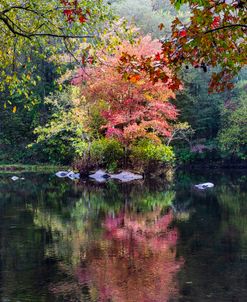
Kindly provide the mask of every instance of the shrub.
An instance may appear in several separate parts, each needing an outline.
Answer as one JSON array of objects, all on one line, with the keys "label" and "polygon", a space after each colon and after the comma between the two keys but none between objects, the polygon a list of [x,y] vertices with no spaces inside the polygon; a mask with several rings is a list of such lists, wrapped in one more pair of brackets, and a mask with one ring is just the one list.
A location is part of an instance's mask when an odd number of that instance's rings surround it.
[{"label": "shrub", "polygon": [[[119,165],[121,160],[124,156],[124,149],[120,142],[114,139],[102,138],[94,140],[90,143],[85,143],[77,144],[76,152],[79,156],[84,158],[77,161],[77,168],[80,170],[86,170],[87,168],[106,167],[110,171],[114,171]],[[79,167],[78,165],[80,161],[81,165]]]},{"label": "shrub", "polygon": [[73,108],[68,111],[64,112],[63,111],[53,114],[50,120],[46,125],[37,127],[34,132],[37,136],[35,143],[28,145],[30,147],[42,150],[42,153],[46,155],[49,161],[55,163],[70,164],[73,159],[75,155],[75,144],[81,141],[84,134],[83,115],[84,113],[77,109]]},{"label": "shrub", "polygon": [[136,144],[132,146],[130,151],[131,153],[130,157],[132,162],[133,163],[141,165],[144,170],[150,167],[153,163],[157,163],[158,162],[162,164],[166,163],[170,163],[174,161],[175,157],[173,152],[172,147],[167,146],[160,143],[161,144],[156,144],[152,141],[147,139],[142,139],[144,140],[141,140]]}]

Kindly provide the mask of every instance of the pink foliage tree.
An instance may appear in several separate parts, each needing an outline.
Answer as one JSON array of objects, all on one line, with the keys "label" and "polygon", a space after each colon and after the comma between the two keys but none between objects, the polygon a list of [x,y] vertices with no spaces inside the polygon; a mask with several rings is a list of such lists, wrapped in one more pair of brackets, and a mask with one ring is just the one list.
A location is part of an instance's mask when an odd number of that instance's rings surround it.
[{"label": "pink foliage tree", "polygon": [[[150,82],[145,72],[133,75],[129,78],[124,79],[118,71],[119,61],[123,53],[127,52],[138,57],[146,57],[156,52],[160,51],[160,43],[147,36],[132,44],[126,41],[119,46],[114,54],[105,54],[103,50],[97,54],[98,60],[97,65],[89,67],[84,70],[80,69],[75,77],[72,81],[72,84],[77,85],[81,87],[81,92],[86,98],[89,103],[98,103],[101,99],[105,101],[107,105],[106,109],[100,112],[105,121],[100,130],[105,133],[107,137],[114,137],[128,145],[139,137],[148,137],[154,140],[159,140],[163,137],[170,137],[172,128],[171,122],[176,120],[178,113],[175,106],[168,100],[175,97],[174,93],[169,87],[169,79],[166,85],[160,81],[154,84]],[[167,71],[168,76],[170,71]]]}]

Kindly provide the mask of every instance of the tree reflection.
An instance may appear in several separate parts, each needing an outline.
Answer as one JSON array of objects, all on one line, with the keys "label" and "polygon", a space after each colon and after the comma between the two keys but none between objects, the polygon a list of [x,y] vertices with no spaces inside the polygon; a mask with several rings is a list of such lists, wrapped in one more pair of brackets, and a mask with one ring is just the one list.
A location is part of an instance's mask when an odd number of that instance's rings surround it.
[{"label": "tree reflection", "polygon": [[[121,214],[115,218],[111,217],[107,218],[104,224],[105,230],[105,238],[98,249],[96,254],[89,251],[87,259],[82,263],[86,267],[81,266],[77,271],[79,283],[84,284],[85,280],[85,274],[90,276],[90,284],[97,289],[99,301],[115,301],[119,302],[138,301],[168,301],[169,297],[176,295],[176,283],[173,278],[175,273],[179,270],[182,261],[176,260],[176,252],[175,247],[177,239],[177,229],[167,229],[173,218],[171,211],[159,218],[160,212],[156,211],[153,213],[146,213],[141,215],[129,213]],[[104,248],[102,245],[104,241]]]},{"label": "tree reflection", "polygon": [[176,195],[171,189],[157,183],[129,185],[125,184],[109,183],[100,186],[92,184],[74,184],[69,181],[55,178],[51,175],[26,174],[24,182],[13,182],[8,175],[0,176],[0,215],[1,254],[0,301],[79,302],[114,302],[217,301],[247,301],[246,283],[247,277],[247,263],[246,259],[247,243],[246,220],[247,214],[246,193],[246,176],[238,177],[239,173],[218,176],[214,171],[209,180],[216,184],[214,189],[198,193],[192,185],[209,179],[208,171],[204,177],[201,173],[193,179],[185,178],[176,185]]},{"label": "tree reflection", "polygon": [[[176,245],[178,237],[178,230],[170,226],[174,216],[168,206],[174,197],[174,192],[160,192],[160,198],[152,198],[152,192],[147,193],[136,199],[131,202],[131,198],[135,195],[136,188],[128,193],[128,203],[122,203],[122,209],[119,211],[106,211],[104,216],[101,219],[101,231],[93,235],[87,243],[87,247],[81,250],[80,260],[77,266],[74,266],[74,278],[71,277],[71,272],[68,267],[64,266],[61,269],[68,274],[69,278],[66,282],[57,283],[51,287],[53,293],[57,296],[61,296],[67,301],[105,301],[127,302],[131,301],[156,302],[164,302],[177,295],[176,281],[174,277],[180,268],[182,261],[181,259],[176,259]],[[154,201],[152,205],[151,200]],[[170,197],[169,203],[168,196]]]}]

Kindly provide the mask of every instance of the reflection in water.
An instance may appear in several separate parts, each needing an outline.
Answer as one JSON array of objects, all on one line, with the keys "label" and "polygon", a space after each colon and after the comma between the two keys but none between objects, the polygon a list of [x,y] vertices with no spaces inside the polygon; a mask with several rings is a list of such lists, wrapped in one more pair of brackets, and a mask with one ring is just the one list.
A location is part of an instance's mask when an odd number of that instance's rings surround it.
[{"label": "reflection in water", "polygon": [[[0,301],[30,301],[34,302],[67,301],[150,302],[193,301],[247,301],[247,228],[246,177],[237,172],[218,175],[208,172],[204,175],[195,175],[181,174],[173,188],[155,184],[118,185],[114,182],[99,186],[92,184],[78,184],[65,180],[57,179],[50,175],[26,174],[24,182],[12,182],[7,174],[0,175],[0,254]],[[209,180],[216,184],[213,190],[199,192],[193,189],[193,184]]]},{"label": "reflection in water", "polygon": [[174,273],[178,271],[180,264],[175,258],[175,247],[177,236],[177,231],[167,231],[168,225],[172,218],[170,213],[166,214],[160,219],[148,213],[139,217],[137,215],[121,214],[115,218],[107,218],[104,224],[106,231],[100,242],[95,242],[77,271],[77,275],[79,280],[79,284],[85,284],[85,280],[91,288],[91,291],[94,287],[100,301],[167,301],[169,296],[175,293],[173,278]]},{"label": "reflection in water", "polygon": [[[176,258],[177,229],[169,229],[173,216],[171,211],[167,211],[175,195],[173,191],[157,192],[153,193],[142,187],[123,186],[120,195],[113,194],[120,199],[112,199],[109,203],[109,188],[99,189],[92,191],[85,185],[83,197],[76,204],[72,214],[79,229],[74,227],[72,231],[63,233],[63,238],[68,238],[74,254],[72,255],[73,271],[64,263],[60,264],[62,271],[70,277],[66,282],[62,281],[52,285],[51,290],[56,296],[60,296],[63,300],[88,301],[168,301],[169,296],[176,294],[174,275],[178,270],[182,262]],[[56,249],[57,253],[64,250],[64,246]],[[36,220],[40,222],[44,219],[37,216]],[[44,213],[41,217],[48,217]],[[64,240],[59,242],[64,244]],[[134,198],[133,203],[130,201]],[[52,221],[51,217],[48,221]]]}]

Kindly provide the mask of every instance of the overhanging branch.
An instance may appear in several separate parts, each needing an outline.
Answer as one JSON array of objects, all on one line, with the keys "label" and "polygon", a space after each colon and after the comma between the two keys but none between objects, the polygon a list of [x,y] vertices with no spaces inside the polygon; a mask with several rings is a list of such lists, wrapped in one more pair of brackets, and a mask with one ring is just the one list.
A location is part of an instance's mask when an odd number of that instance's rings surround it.
[{"label": "overhanging branch", "polygon": [[3,22],[8,28],[11,32],[17,36],[21,36],[25,38],[31,39],[33,37],[47,37],[62,38],[71,39],[90,38],[94,38],[94,35],[68,35],[64,34],[48,33],[40,33],[36,32],[30,33],[20,30],[20,27],[19,30],[17,30],[15,28],[15,24],[7,18],[4,16],[0,14],[0,21],[4,21]]},{"label": "overhanging branch", "polygon": [[210,33],[224,29],[236,27],[247,28],[247,25],[245,24],[229,24],[231,25],[227,25],[219,27],[205,31],[204,34]]}]

